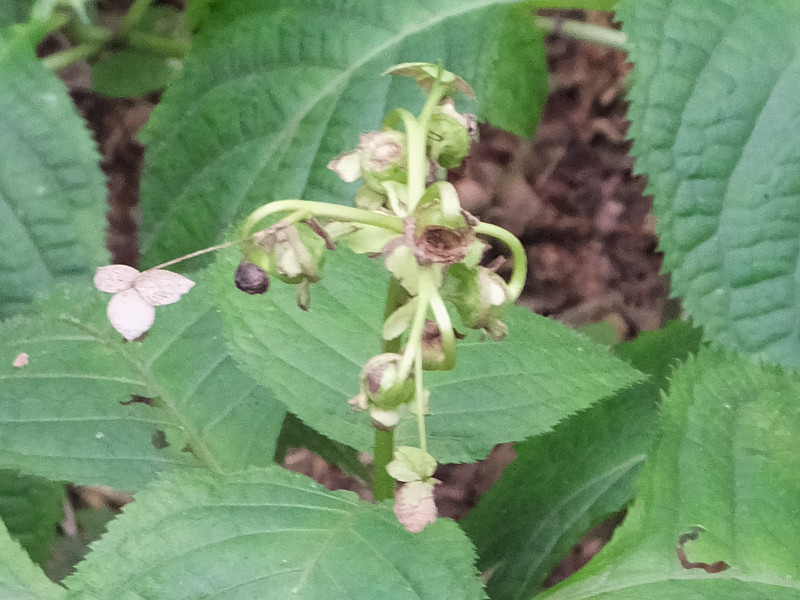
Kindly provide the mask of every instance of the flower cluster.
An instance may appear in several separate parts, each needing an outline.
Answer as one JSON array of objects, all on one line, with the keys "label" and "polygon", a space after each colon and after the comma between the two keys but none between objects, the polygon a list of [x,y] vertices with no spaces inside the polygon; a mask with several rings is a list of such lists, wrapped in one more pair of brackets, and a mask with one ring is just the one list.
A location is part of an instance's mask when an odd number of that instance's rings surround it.
[{"label": "flower cluster", "polygon": [[[436,64],[408,63],[389,69],[389,73],[413,78],[428,96],[419,116],[402,109],[391,111],[378,130],[362,134],[356,148],[331,160],[327,166],[346,182],[362,181],[351,207],[301,200],[281,200],[259,207],[245,220],[238,242],[243,257],[234,276],[236,287],[249,294],[263,294],[269,289],[271,276],[296,288],[298,306],[308,311],[311,285],[321,279],[326,252],[341,242],[357,253],[380,257],[392,276],[382,332],[382,351],[363,365],[356,394],[349,403],[355,411],[367,411],[377,434],[390,434],[405,417],[416,419],[421,448],[397,447],[394,458],[374,467],[402,484],[396,495],[395,513],[409,531],[419,531],[437,517],[433,495],[436,461],[426,450],[425,417],[429,411],[430,395],[423,382],[424,371],[453,369],[456,362],[456,333],[447,305],[454,307],[462,328],[478,330],[498,341],[507,335],[502,313],[520,294],[525,276],[525,254],[519,241],[503,229],[482,222],[462,209],[455,188],[446,181],[446,170],[457,167],[468,154],[477,133],[476,117],[456,110],[456,94],[474,95],[465,81]],[[152,326],[156,307],[174,302],[194,285],[189,279],[157,268],[141,273],[133,268],[116,265],[99,269],[94,281],[100,290],[114,294],[107,311],[112,324],[128,340],[136,339]],[[510,248],[513,270],[508,282],[481,261],[488,245],[485,238],[494,238]],[[391,491],[376,492],[378,499],[391,497]]]},{"label": "flower cluster", "polygon": [[[432,475],[436,462],[425,450],[425,416],[428,412],[429,394],[423,383],[423,371],[452,369],[456,361],[456,333],[446,306],[448,302],[455,308],[462,325],[501,340],[507,333],[502,313],[519,296],[524,278],[524,254],[518,241],[505,231],[483,223],[462,209],[455,188],[445,180],[446,170],[458,166],[467,155],[477,132],[475,116],[459,113],[454,100],[457,93],[473,94],[467,83],[437,65],[409,62],[387,72],[412,77],[428,95],[424,108],[418,117],[400,108],[386,116],[380,130],[361,134],[357,148],[333,158],[327,166],[346,182],[363,181],[355,196],[355,208],[300,201],[281,201],[256,209],[244,223],[241,246],[243,261],[235,279],[240,288],[251,293],[252,285],[243,286],[244,269],[258,268],[258,283],[263,272],[297,286],[299,306],[308,308],[310,284],[319,279],[326,250],[341,242],[355,252],[381,256],[392,277],[383,332],[383,351],[369,360],[361,371],[358,393],[349,402],[354,411],[368,411],[372,425],[380,431],[391,432],[407,414],[417,419],[421,445],[415,454],[406,449],[391,462],[390,476],[404,483],[397,495],[396,510],[401,521],[411,530],[418,530],[435,518]],[[480,262],[488,245],[483,238],[492,236],[506,243],[512,251],[514,273],[508,282]],[[417,467],[408,467],[411,454]]]}]

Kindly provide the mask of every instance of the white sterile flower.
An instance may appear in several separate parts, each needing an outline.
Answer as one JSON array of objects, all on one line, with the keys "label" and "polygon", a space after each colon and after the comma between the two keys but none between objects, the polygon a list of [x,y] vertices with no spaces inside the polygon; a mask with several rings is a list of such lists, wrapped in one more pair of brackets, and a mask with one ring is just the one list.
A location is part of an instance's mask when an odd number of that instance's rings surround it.
[{"label": "white sterile flower", "polygon": [[126,265],[113,265],[98,268],[94,278],[94,283],[98,290],[114,294],[108,306],[107,315],[112,326],[127,340],[133,340],[149,330],[155,319],[155,307],[175,303],[194,286],[194,282],[187,278],[172,272],[158,269],[140,273],[137,269]]}]

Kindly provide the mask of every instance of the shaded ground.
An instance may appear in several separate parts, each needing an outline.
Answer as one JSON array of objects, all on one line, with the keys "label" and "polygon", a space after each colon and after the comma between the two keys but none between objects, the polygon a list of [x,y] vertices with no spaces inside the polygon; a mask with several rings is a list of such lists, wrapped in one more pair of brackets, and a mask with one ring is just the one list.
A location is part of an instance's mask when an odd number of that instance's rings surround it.
[{"label": "shaded ground", "polygon": [[[480,218],[501,225],[516,234],[526,246],[530,270],[522,303],[535,311],[576,326],[605,319],[614,324],[621,339],[659,326],[666,296],[665,283],[658,273],[660,264],[648,199],[643,197],[644,181],[632,175],[632,161],[627,155],[624,93],[625,77],[629,69],[622,53],[553,36],[548,39],[548,57],[552,78],[552,90],[535,140],[531,143],[483,126],[480,141],[463,167],[452,177],[465,208]],[[115,263],[135,264],[137,256],[138,193],[143,151],[134,137],[146,121],[156,99],[112,100],[82,89],[83,75],[79,70],[72,74],[74,100],[93,128],[103,155],[103,169],[109,177],[109,246]],[[496,480],[514,456],[510,445],[498,446],[487,461],[474,465],[443,465],[438,471],[437,502],[442,515],[458,518],[467,512]],[[361,482],[355,481],[306,451],[289,453],[287,467],[310,475],[330,488],[352,489],[367,497],[369,493]],[[551,578],[550,584],[574,571],[599,549],[614,528],[605,524],[590,534]],[[587,18],[608,24],[606,15],[592,13]]]}]

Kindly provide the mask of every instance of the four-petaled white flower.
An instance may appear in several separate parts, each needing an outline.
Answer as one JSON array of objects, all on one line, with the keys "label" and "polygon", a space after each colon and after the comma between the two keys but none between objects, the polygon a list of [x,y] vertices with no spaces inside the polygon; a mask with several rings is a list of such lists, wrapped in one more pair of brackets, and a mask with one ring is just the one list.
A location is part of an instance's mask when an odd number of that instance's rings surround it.
[{"label": "four-petaled white flower", "polygon": [[155,319],[155,307],[175,303],[194,286],[194,281],[175,273],[159,269],[140,272],[135,268],[125,265],[112,265],[98,268],[94,277],[94,283],[98,290],[114,294],[107,307],[107,315],[112,326],[127,340],[133,340],[149,330]]}]

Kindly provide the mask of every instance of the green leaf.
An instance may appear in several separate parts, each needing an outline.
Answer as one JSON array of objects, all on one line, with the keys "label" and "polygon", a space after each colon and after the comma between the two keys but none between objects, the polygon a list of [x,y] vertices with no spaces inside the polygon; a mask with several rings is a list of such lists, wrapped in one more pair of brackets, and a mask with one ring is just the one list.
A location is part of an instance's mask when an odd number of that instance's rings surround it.
[{"label": "green leaf", "polygon": [[635,341],[620,344],[617,353],[634,359],[634,365],[651,375],[650,379],[560,423],[552,432],[532,438],[515,446],[517,458],[504,472],[499,482],[486,493],[476,507],[460,522],[476,546],[480,557],[479,568],[491,574],[487,582],[487,591],[493,600],[524,599],[534,594],[552,571],[589,529],[624,507],[633,496],[635,482],[654,436],[658,401],[667,379],[660,375],[699,346],[699,333],[684,323],[673,322],[663,330],[642,333]]},{"label": "green leaf", "polygon": [[647,384],[659,389],[666,389],[668,385],[668,380],[679,361],[683,361],[691,354],[696,354],[702,346],[702,330],[695,328],[691,322],[685,322],[677,319],[669,322],[660,329],[653,331],[642,332],[635,340],[618,344],[615,349],[615,353],[622,359],[631,363],[634,367],[650,376]]},{"label": "green leaf", "polygon": [[92,65],[92,83],[95,91],[113,97],[134,97],[165,88],[174,78],[181,69],[181,60],[168,48],[153,49],[149,45],[145,48],[136,45],[139,34],[144,34],[151,45],[159,41],[168,46],[180,39],[188,40],[189,36],[184,14],[167,6],[157,6],[149,5],[141,14],[132,31],[127,33],[132,39],[130,47],[105,52]]},{"label": "green leaf", "polygon": [[544,31],[535,25],[529,6],[522,4],[510,7],[488,22],[486,28],[477,39],[478,43],[474,55],[477,59],[476,94],[481,104],[481,117],[495,126],[527,138],[532,137],[548,94],[546,52],[543,41]]},{"label": "green leaf", "polygon": [[375,598],[444,600],[483,599],[482,587],[473,566],[474,552],[468,540],[454,523],[443,518],[416,535],[403,530],[388,505],[374,505],[361,501],[351,492],[330,492],[305,477],[275,467],[222,476],[201,472],[174,474],[142,491],[80,566],[76,575],[66,580],[69,598],[170,598],[176,600],[214,597],[220,600],[247,599]]},{"label": "green leaf", "polygon": [[46,600],[63,598],[65,593],[64,589],[47,579],[42,571],[32,562],[30,558],[17,542],[11,538],[4,524],[0,520],[0,554],[3,558],[0,562],[0,598],[11,600]]},{"label": "green leaf", "polygon": [[24,22],[28,20],[31,10],[32,0],[0,0],[0,27]]},{"label": "green leaf", "polygon": [[42,566],[50,557],[50,544],[55,540],[57,527],[64,517],[63,503],[65,496],[65,487],[63,483],[53,482],[40,478],[22,475],[10,470],[0,470],[0,517],[13,537],[17,539],[36,563]]},{"label": "green leaf", "polygon": [[[340,248],[327,257],[325,277],[311,288],[311,311],[304,312],[297,309],[293,287],[276,283],[266,296],[250,296],[237,290],[232,282],[238,259],[236,251],[225,252],[212,270],[215,300],[223,315],[230,352],[250,375],[273,391],[291,412],[326,436],[362,451],[371,452],[374,433],[367,413],[352,414],[347,401],[358,392],[359,371],[370,357],[379,353],[387,277],[381,261],[373,261]],[[485,457],[495,444],[520,439],[547,431],[561,419],[640,379],[642,375],[581,335],[556,322],[515,307],[506,315],[510,334],[503,342],[482,341],[476,332],[460,342],[457,367],[451,371],[425,373],[425,383],[431,393],[431,414],[427,418],[428,450],[441,462],[466,462]],[[396,445],[416,445],[419,440],[415,421],[409,413],[395,431]]]},{"label": "green leaf", "polygon": [[[676,371],[662,409],[662,436],[648,455],[632,510],[609,544],[586,567],[544,596],[560,600],[580,598],[628,599],[637,598],[690,598],[707,599],[797,598],[800,594],[800,504],[800,479],[796,476],[800,469],[800,376],[788,375],[775,368],[762,368],[717,350],[705,350]],[[711,573],[690,563],[716,564],[720,573]],[[694,541],[681,540],[696,528],[703,528]],[[682,541],[687,563],[683,566],[678,553]]]},{"label": "green leaf", "polygon": [[134,97],[166,87],[177,73],[180,67],[180,62],[175,60],[157,56],[147,52],[134,49],[120,51],[106,54],[92,66],[92,81],[95,91],[111,97]]},{"label": "green leaf", "polygon": [[106,204],[106,187],[99,166],[99,156],[84,124],[74,107],[63,84],[39,62],[33,49],[40,33],[28,28],[13,35],[8,30],[0,32],[0,78],[4,82],[0,96],[0,147],[5,149],[0,167],[0,319],[18,313],[34,299],[45,296],[55,282],[75,280],[90,273],[94,267],[107,261],[104,239]]},{"label": "green leaf", "polygon": [[[421,108],[423,97],[412,80],[380,75],[390,66],[410,60],[441,63],[476,87],[485,96],[486,106],[478,115],[530,136],[538,107],[522,103],[537,100],[543,83],[534,80],[542,70],[542,48],[523,49],[521,40],[527,31],[534,46],[541,38],[523,20],[534,18],[509,11],[505,1],[489,0],[468,4],[454,0],[433,0],[424,4],[329,1],[245,1],[212,3],[210,17],[195,40],[177,82],[168,89],[140,138],[148,145],[142,191],[141,245],[145,264],[154,264],[213,243],[227,227],[262,203],[283,198],[299,198],[349,204],[358,185],[342,183],[326,166],[332,158],[357,146],[359,134],[379,127],[387,108]],[[478,106],[461,98],[460,108],[474,113]],[[609,3],[585,1],[565,4],[596,7]]]},{"label": "green leaf", "polygon": [[800,155],[800,80],[800,39],[796,25],[800,20],[800,4],[792,0],[759,3],[712,0],[700,3],[690,0],[624,0],[619,8],[635,64],[629,116],[638,172],[648,174],[666,270],[671,270],[673,291],[684,298],[684,305],[710,339],[752,356],[761,357],[795,368],[800,367],[800,326],[796,318],[800,305],[800,293],[796,284],[800,233],[800,190],[794,169]]},{"label": "green leaf", "polygon": [[[159,307],[156,322],[143,342],[126,343],[110,326],[104,312],[109,296],[87,287],[70,286],[59,289],[34,317],[13,319],[0,328],[0,421],[3,425],[3,444],[0,448],[0,467],[16,469],[54,479],[88,483],[98,483],[135,490],[163,470],[200,466],[220,471],[237,470],[251,464],[261,466],[271,462],[285,409],[238,369],[223,347],[219,317],[206,301],[207,286],[201,281],[176,305]],[[21,352],[29,355],[27,367],[12,367],[13,359]]]}]

